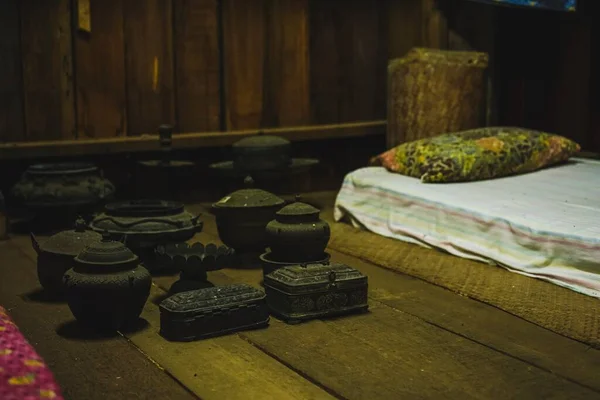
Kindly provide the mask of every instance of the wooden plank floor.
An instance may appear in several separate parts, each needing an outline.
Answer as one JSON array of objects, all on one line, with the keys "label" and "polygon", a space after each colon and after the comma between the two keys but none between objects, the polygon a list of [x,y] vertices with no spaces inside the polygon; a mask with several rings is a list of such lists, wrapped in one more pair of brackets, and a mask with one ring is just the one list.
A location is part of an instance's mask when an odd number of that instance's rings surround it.
[{"label": "wooden plank floor", "polygon": [[[19,326],[52,368],[68,399],[164,398],[169,399],[318,399],[480,398],[559,399],[600,398],[600,384],[596,378],[600,365],[600,353],[582,344],[560,336],[494,308],[413,278],[395,273],[331,250],[332,259],[358,268],[369,276],[371,309],[367,314],[330,320],[317,320],[292,327],[273,318],[269,328],[186,344],[167,342],[158,335],[159,317],[157,304],[177,277],[156,277],[152,294],[142,315],[149,325],[143,330],[109,339],[84,340],[79,337],[68,308],[61,303],[45,303],[38,300],[34,253],[27,237],[16,237],[0,244],[3,261],[0,265],[0,304],[7,307]],[[260,287],[261,271],[254,269],[228,269],[209,273],[209,280],[216,285],[242,281]],[[218,241],[214,219],[204,212],[205,230],[195,238],[202,241]],[[332,202],[330,196],[311,199],[313,203]],[[189,206],[191,210],[207,212],[202,206]]]}]

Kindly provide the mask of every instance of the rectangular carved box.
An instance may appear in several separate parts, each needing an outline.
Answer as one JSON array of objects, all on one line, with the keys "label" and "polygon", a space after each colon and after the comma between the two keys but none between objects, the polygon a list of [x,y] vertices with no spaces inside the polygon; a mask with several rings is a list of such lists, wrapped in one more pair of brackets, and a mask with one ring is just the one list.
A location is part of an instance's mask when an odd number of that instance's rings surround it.
[{"label": "rectangular carved box", "polygon": [[178,293],[160,302],[160,334],[167,339],[173,341],[190,341],[223,335],[243,330],[254,329],[268,326],[270,318],[264,292],[246,284],[231,285],[207,288]]},{"label": "rectangular carved box", "polygon": [[368,278],[359,271],[345,264],[331,263],[302,266],[298,265],[283,267],[265,276],[264,285],[267,296],[267,302],[272,314],[289,323],[296,323],[306,320],[368,311]]}]

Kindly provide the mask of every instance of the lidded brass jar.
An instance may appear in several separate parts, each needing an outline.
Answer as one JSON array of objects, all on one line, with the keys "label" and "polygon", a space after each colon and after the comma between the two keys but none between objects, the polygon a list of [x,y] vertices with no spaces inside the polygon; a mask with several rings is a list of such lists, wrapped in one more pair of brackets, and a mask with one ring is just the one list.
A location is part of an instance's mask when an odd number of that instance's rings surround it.
[{"label": "lidded brass jar", "polygon": [[84,325],[101,330],[117,330],[132,323],[136,322],[149,296],[151,285],[151,275],[140,263],[138,257],[122,243],[110,240],[110,234],[105,233],[101,242],[92,244],[85,248],[75,259],[75,266],[64,274],[64,282],[68,305],[76,319]]},{"label": "lidded brass jar", "polygon": [[234,157],[234,168],[243,171],[251,172],[256,171],[285,169],[292,163],[291,152],[291,145],[290,141],[282,137],[258,134],[258,135],[242,139],[233,144],[232,148]]},{"label": "lidded brass jar", "polygon": [[277,212],[274,219],[267,224],[266,229],[267,241],[271,251],[272,258],[277,260],[299,262],[308,262],[323,259],[331,234],[329,224],[320,218],[320,210],[309,204],[300,202],[300,196],[296,196],[296,201],[284,207]]},{"label": "lidded brass jar", "polygon": [[251,177],[247,177],[244,181],[247,187],[232,193],[212,205],[212,210],[216,217],[217,228],[219,236],[223,243],[232,248],[238,253],[247,252],[262,252],[267,246],[265,234],[265,227],[274,217],[276,212],[285,204],[284,200],[273,194],[264,190],[252,187],[254,182]]},{"label": "lidded brass jar", "polygon": [[43,241],[39,241],[32,232],[31,237],[32,245],[38,256],[37,261],[37,268],[38,278],[41,285],[48,292],[54,294],[60,294],[63,290],[63,277],[64,273],[75,265],[75,257],[87,246],[101,241],[102,235],[89,229],[84,220],[80,218],[76,221],[74,229],[60,232]]}]

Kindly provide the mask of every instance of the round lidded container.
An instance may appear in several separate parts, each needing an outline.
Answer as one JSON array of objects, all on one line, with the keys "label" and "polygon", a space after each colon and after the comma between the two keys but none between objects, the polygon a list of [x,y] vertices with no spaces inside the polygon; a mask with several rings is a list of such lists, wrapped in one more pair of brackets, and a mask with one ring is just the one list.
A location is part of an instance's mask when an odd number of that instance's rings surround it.
[{"label": "round lidded container", "polygon": [[249,172],[254,171],[275,170],[288,167],[292,161],[291,156],[291,143],[287,139],[276,136],[258,134],[258,135],[242,139],[232,145],[232,149],[234,158],[233,163],[235,169]]},{"label": "round lidded container", "polygon": [[212,210],[215,215],[219,235],[223,243],[239,252],[261,252],[266,248],[265,233],[265,228],[269,221],[273,219],[277,211],[284,205],[285,201],[272,193],[252,187],[254,183],[251,177],[246,177],[245,182],[246,188],[231,193],[212,205]]},{"label": "round lidded container", "polygon": [[102,238],[101,234],[88,229],[87,225],[83,219],[80,218],[76,220],[74,229],[60,232],[43,241],[38,241],[32,232],[31,237],[32,245],[38,255],[37,262],[37,268],[38,278],[41,285],[45,290],[51,293],[58,294],[63,291],[63,277],[64,273],[75,265],[74,259],[85,247],[95,243],[100,242]]},{"label": "round lidded container", "polygon": [[11,192],[14,197],[29,208],[39,209],[40,208],[74,206],[92,205],[100,203],[112,197],[115,191],[114,185],[104,177],[98,167],[91,163],[70,162],[64,163],[33,164],[23,174],[20,181],[12,188]]},{"label": "round lidded container", "polygon": [[110,239],[110,234],[104,233],[101,241],[87,246],[75,259],[75,266],[64,274],[64,282],[68,305],[78,322],[91,327],[102,330],[117,330],[131,323],[136,322],[149,296],[151,284],[151,275],[139,262],[139,258],[123,244]]},{"label": "round lidded container", "polygon": [[159,244],[170,242],[181,242],[189,239],[202,230],[203,225],[199,218],[186,211],[183,204],[178,202],[148,199],[138,200],[121,201],[107,204],[104,212],[95,218],[90,225],[93,230],[100,232],[108,231],[115,238],[126,236],[127,242],[135,252],[139,248],[153,247]]},{"label": "round lidded container", "polygon": [[275,215],[275,219],[269,222],[266,227],[267,241],[273,258],[281,261],[300,262],[310,262],[323,259],[331,234],[329,224],[320,218],[320,210],[309,204],[300,201],[300,196],[296,195],[296,201],[280,209]]}]

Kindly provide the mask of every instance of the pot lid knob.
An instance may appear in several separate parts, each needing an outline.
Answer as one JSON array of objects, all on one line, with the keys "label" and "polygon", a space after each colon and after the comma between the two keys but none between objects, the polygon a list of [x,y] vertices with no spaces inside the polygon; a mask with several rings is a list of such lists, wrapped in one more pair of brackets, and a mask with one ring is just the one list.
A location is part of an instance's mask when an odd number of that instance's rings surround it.
[{"label": "pot lid knob", "polygon": [[104,265],[119,265],[130,264],[138,261],[138,257],[128,248],[121,242],[111,240],[110,234],[105,231],[102,235],[102,241],[88,245],[74,260],[82,264],[99,266]]},{"label": "pot lid knob", "polygon": [[248,188],[250,188],[254,186],[254,179],[250,176],[246,176],[246,178],[244,180],[244,185]]},{"label": "pot lid knob", "polygon": [[172,143],[172,139],[173,127],[167,124],[159,125],[159,142],[161,149],[162,153],[162,157],[161,164],[170,164],[170,158],[169,160],[171,149]]},{"label": "pot lid knob", "polygon": [[80,216],[76,219],[75,224],[75,232],[84,232],[87,228],[87,224],[84,219]]},{"label": "pot lid knob", "polygon": [[301,196],[300,194],[296,194],[294,198],[295,200],[295,202],[301,202]]},{"label": "pot lid knob", "polygon": [[164,124],[159,126],[158,130],[160,141],[161,146],[170,146],[171,144],[173,130],[173,126],[172,126],[168,124]]}]

